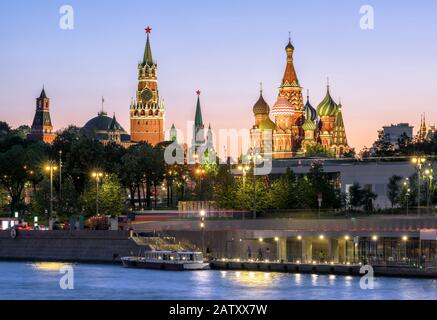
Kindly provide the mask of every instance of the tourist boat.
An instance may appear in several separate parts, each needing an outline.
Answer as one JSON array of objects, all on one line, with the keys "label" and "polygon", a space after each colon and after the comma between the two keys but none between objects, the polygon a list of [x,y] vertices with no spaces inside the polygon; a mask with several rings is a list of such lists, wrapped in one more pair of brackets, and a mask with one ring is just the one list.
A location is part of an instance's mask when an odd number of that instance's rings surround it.
[{"label": "tourist boat", "polygon": [[180,271],[187,270],[206,270],[210,268],[209,263],[205,263],[203,259],[203,254],[200,252],[189,252],[185,251],[181,252],[173,251],[146,251],[143,256],[134,256],[122,257],[121,260],[124,267],[126,267],[166,270],[176,270]]}]

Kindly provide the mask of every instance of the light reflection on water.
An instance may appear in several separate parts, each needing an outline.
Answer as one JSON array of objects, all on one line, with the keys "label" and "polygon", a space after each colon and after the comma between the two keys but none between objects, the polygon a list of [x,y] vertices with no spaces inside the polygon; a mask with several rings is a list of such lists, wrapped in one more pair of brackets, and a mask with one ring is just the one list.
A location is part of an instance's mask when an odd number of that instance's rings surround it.
[{"label": "light reflection on water", "polygon": [[117,265],[72,264],[74,270],[75,290],[60,290],[59,281],[62,276],[59,272],[60,267],[69,264],[55,263],[0,262],[0,299],[222,299],[226,300],[249,299],[342,299],[437,299],[437,280],[421,279],[375,278],[375,290],[361,290],[359,284],[360,277],[324,275],[272,273],[245,271],[209,271],[175,272],[123,268]]}]

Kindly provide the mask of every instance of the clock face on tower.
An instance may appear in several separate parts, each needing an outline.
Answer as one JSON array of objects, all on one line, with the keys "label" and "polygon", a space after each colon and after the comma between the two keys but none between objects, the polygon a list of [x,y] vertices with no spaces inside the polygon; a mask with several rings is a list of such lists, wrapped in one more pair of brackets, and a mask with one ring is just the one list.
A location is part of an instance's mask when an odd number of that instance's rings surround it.
[{"label": "clock face on tower", "polygon": [[153,95],[152,91],[149,89],[147,88],[143,90],[141,95],[144,102],[148,102],[152,99]]}]

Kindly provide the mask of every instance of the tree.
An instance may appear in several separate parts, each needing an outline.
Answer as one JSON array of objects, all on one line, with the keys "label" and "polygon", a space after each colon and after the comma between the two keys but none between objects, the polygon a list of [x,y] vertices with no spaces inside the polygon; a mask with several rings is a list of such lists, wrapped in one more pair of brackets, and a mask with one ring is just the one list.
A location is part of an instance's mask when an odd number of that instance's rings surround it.
[{"label": "tree", "polygon": [[26,139],[28,134],[30,133],[31,129],[28,125],[22,125],[11,131],[11,133],[18,136],[23,139]]},{"label": "tree", "polygon": [[401,187],[400,183],[402,179],[402,177],[396,175],[392,175],[394,176],[390,177],[389,182],[387,186],[387,196],[391,202],[391,206],[392,210],[397,204],[399,204],[401,192]]},{"label": "tree", "polygon": [[0,137],[5,136],[10,134],[11,130],[11,128],[8,123],[4,122],[5,121],[0,121]]},{"label": "tree", "polygon": [[280,209],[290,209],[295,208],[299,205],[298,192],[297,193],[298,187],[297,179],[295,175],[292,170],[287,170],[287,172],[271,184],[271,194],[272,204],[273,208]]},{"label": "tree", "polygon": [[236,208],[236,195],[237,191],[236,184],[234,177],[231,173],[228,165],[220,165],[219,167],[215,185],[214,186],[213,198],[216,202],[219,208],[227,209],[231,209]]},{"label": "tree", "polygon": [[[98,214],[115,216],[121,214],[125,207],[126,196],[125,191],[118,179],[116,175],[107,175],[100,181],[98,198],[99,208]],[[87,183],[87,187],[83,195],[83,199],[86,210],[87,216],[96,215],[96,207],[97,187],[95,181]]]},{"label": "tree", "polygon": [[308,156],[316,156],[327,157],[331,157],[335,156],[335,154],[332,150],[328,149],[324,146],[318,143],[311,143],[306,146],[305,155]]},{"label": "tree", "polygon": [[352,208],[359,209],[363,209],[367,212],[373,211],[373,202],[377,197],[377,195],[371,191],[370,187],[363,187],[356,181],[349,189],[349,203]]},{"label": "tree", "polygon": [[306,188],[305,192],[301,192],[301,194],[307,207],[312,208],[317,208],[318,206],[317,200],[319,193],[322,197],[322,208],[340,208],[342,204],[340,191],[334,186],[334,182],[324,171],[322,165],[318,163],[314,163],[311,167],[309,172],[304,179],[304,183],[308,184],[306,187],[305,185],[302,187]]},{"label": "tree", "polygon": [[90,139],[84,136],[81,136],[77,139],[71,141],[70,149],[65,152],[64,169],[64,173],[71,177],[77,193],[82,194],[93,170],[103,169],[104,159],[104,151],[103,144],[98,141]]},{"label": "tree", "polygon": [[390,141],[390,135],[388,134],[384,134],[384,130],[380,130],[379,132],[378,130],[378,139],[373,143],[374,156],[381,157],[386,157],[393,156],[395,152],[393,144]]}]

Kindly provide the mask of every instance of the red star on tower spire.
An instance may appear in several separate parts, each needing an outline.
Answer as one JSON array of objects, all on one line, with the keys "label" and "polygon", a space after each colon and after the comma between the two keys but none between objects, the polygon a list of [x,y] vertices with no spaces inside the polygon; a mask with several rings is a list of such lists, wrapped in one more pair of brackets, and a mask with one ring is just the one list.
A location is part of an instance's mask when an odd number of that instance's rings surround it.
[{"label": "red star on tower spire", "polygon": [[148,26],[145,30],[147,34],[150,34],[152,30],[149,26]]},{"label": "red star on tower spire", "polygon": [[196,93],[199,97],[201,93],[201,91],[199,90],[197,90]]}]

